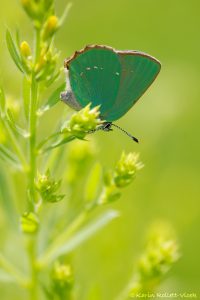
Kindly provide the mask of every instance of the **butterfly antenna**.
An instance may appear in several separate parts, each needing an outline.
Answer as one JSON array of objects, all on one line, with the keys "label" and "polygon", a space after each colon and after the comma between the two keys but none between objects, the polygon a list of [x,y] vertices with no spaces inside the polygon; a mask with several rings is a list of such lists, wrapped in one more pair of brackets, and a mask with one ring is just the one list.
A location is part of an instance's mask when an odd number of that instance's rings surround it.
[{"label": "butterfly antenna", "polygon": [[135,137],[119,126],[115,124],[112,123],[111,125],[117,128],[123,132],[127,135],[133,140],[138,143],[139,143],[139,140]]}]

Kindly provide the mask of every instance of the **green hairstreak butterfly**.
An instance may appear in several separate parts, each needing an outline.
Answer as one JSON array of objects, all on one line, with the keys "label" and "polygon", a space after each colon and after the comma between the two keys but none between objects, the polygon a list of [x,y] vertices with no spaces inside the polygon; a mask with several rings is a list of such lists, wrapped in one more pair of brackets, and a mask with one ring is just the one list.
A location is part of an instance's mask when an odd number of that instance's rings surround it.
[{"label": "green hairstreak butterfly", "polygon": [[159,73],[161,66],[160,62],[155,58],[143,52],[132,50],[119,51],[107,46],[99,45],[89,45],[83,49],[75,52],[73,56],[65,60],[64,65],[67,71],[67,91],[61,93],[61,99],[67,104],[75,110],[79,110],[91,102],[92,108],[100,104],[100,118],[106,122],[99,128],[107,131],[111,130],[111,126],[115,126],[122,130],[137,142],[138,140],[121,128],[112,122],[123,116],[137,101],[144,93],[153,82]]}]

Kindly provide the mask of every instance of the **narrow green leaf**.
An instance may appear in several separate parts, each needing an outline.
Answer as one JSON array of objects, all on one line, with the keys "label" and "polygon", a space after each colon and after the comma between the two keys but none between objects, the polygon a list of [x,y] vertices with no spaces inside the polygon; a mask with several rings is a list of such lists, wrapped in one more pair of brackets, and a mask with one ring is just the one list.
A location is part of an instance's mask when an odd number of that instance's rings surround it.
[{"label": "narrow green leaf", "polygon": [[44,153],[48,151],[63,145],[69,142],[70,142],[76,138],[75,136],[71,135],[69,136],[68,136],[56,142],[50,146],[42,150],[41,153]]},{"label": "narrow green leaf", "polygon": [[114,219],[118,217],[119,215],[118,211],[112,210],[108,210],[105,212],[100,216],[96,219],[92,221],[70,237],[66,239],[62,245],[58,247],[58,246],[48,253],[40,260],[39,259],[39,264],[44,265],[48,264],[62,255],[65,255],[72,251],[76,248],[82,243],[88,239],[101,229],[104,227]]},{"label": "narrow green leaf", "polygon": [[40,108],[38,112],[39,116],[40,115],[46,111],[47,111],[55,105],[57,104],[60,99],[60,93],[65,90],[66,83],[62,83],[51,95],[45,105]]},{"label": "narrow green leaf", "polygon": [[37,147],[37,151],[39,151],[43,146],[49,142],[49,141],[54,140],[57,138],[60,138],[58,137],[64,133],[60,131],[59,131],[57,132],[56,132],[47,137],[39,143]]},{"label": "narrow green leaf", "polygon": [[16,65],[21,72],[24,73],[22,61],[15,45],[10,32],[9,31],[8,29],[6,32],[6,40],[8,49],[11,56]]},{"label": "narrow green leaf", "polygon": [[0,87],[0,114],[2,118],[5,114],[5,110],[6,104],[5,95],[4,91],[2,87]]},{"label": "narrow green leaf", "polygon": [[2,145],[0,145],[0,157],[3,161],[8,163],[12,165],[11,166],[19,168],[21,168],[21,164],[20,166],[18,159],[14,153],[9,150],[6,146]]},{"label": "narrow green leaf", "polygon": [[59,77],[62,71],[63,71],[63,67],[61,68],[54,74],[49,78],[48,79],[45,84],[46,86],[47,87],[48,87],[54,83]]},{"label": "narrow green leaf", "polygon": [[59,26],[63,26],[62,25],[66,19],[70,10],[72,6],[72,3],[71,2],[67,4],[65,9],[64,10],[63,14],[62,15],[59,20]]},{"label": "narrow green leaf", "polygon": [[18,134],[24,137],[24,138],[28,138],[30,135],[29,133],[17,125],[13,117],[12,113],[8,108],[7,113],[7,119],[10,126],[13,131],[14,131]]},{"label": "narrow green leaf", "polygon": [[16,39],[16,43],[19,49],[20,45],[20,33],[18,28],[17,28],[15,33]]},{"label": "narrow green leaf", "polygon": [[29,109],[30,97],[31,84],[27,77],[25,76],[23,80],[23,102],[24,112],[26,120],[28,120],[29,113]]},{"label": "narrow green leaf", "polygon": [[91,202],[92,201],[96,198],[98,193],[101,186],[102,172],[102,168],[100,164],[98,163],[96,163],[93,167],[88,177],[88,179],[86,183],[85,190],[85,199],[87,202]]}]

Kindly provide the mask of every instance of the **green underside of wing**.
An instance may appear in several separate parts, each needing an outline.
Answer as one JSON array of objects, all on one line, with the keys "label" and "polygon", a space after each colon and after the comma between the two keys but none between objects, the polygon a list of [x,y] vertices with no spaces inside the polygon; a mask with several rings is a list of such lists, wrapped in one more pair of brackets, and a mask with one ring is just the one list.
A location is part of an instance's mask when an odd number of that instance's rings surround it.
[{"label": "green underside of wing", "polygon": [[115,74],[120,74],[121,68],[117,55],[109,50],[105,49],[93,49],[80,54],[75,60],[71,62],[69,71],[70,81],[71,87],[75,96],[77,100],[83,107],[91,102],[93,107],[101,104],[100,110],[102,115],[113,106],[116,99],[119,88],[120,76]]},{"label": "green underside of wing", "polygon": [[111,109],[107,112],[105,116],[106,120],[112,121],[118,119],[126,113],[136,102],[143,94],[153,82],[160,70],[160,64],[146,56],[142,56],[138,54],[139,55],[120,55],[119,58],[121,62],[122,72],[120,78],[120,83],[117,97],[114,104]]},{"label": "green underside of wing", "polygon": [[69,72],[71,88],[77,100],[80,104],[83,107],[91,102],[93,107],[99,105],[102,119],[109,121],[113,121],[118,119],[124,115],[136,102],[153,82],[160,70],[160,63],[148,56],[139,53],[129,54],[118,54],[108,49],[103,49],[95,48],[84,52],[76,57],[70,64],[70,68]]}]

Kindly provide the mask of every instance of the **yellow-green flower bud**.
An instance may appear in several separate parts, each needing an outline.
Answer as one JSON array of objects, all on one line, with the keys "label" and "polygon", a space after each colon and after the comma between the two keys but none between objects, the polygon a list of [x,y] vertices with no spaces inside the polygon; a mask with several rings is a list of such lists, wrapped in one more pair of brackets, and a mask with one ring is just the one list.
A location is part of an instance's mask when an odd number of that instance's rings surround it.
[{"label": "yellow-green flower bud", "polygon": [[97,126],[101,124],[102,121],[99,118],[100,113],[99,111],[99,107],[96,107],[92,109],[90,109],[90,104],[78,112],[73,115],[72,116],[68,124],[67,130],[68,130],[75,136],[79,138],[84,138],[87,133],[88,132],[96,129]]},{"label": "yellow-green flower bud", "polygon": [[126,154],[123,152],[119,161],[116,166],[115,171],[114,177],[114,181],[117,187],[123,187],[127,185],[132,181],[135,176],[136,172],[142,168],[143,166],[143,164],[142,163],[138,161],[139,157],[139,154],[133,153]]},{"label": "yellow-green flower bud", "polygon": [[62,264],[61,264],[58,262],[56,262],[54,266],[52,274],[52,278],[54,285],[57,289],[63,289],[69,288],[72,286],[73,282],[73,274],[72,269],[70,265]]},{"label": "yellow-green flower bud", "polygon": [[141,259],[139,263],[139,269],[142,277],[145,278],[157,277],[163,275],[170,269],[172,264],[177,260],[179,256],[177,251],[177,242],[172,239],[170,240],[161,240],[157,243],[153,244],[150,242],[149,244],[146,252]]},{"label": "yellow-green flower bud", "polygon": [[137,293],[143,293],[149,291],[155,291],[157,285],[161,282],[162,278],[170,269],[179,257],[178,246],[173,232],[169,224],[161,222],[156,222],[150,230],[146,248],[144,252],[139,261],[138,268],[136,272],[133,280],[130,284],[129,298],[136,298]]},{"label": "yellow-green flower bud", "polygon": [[26,58],[31,56],[31,49],[29,45],[26,41],[23,41],[20,46],[20,51],[22,55],[22,56],[26,57]]},{"label": "yellow-green flower bud", "polygon": [[44,40],[48,40],[46,39],[51,38],[54,33],[55,33],[59,26],[58,25],[58,19],[57,17],[53,15],[54,16],[50,16],[47,20],[44,26],[43,37]]},{"label": "yellow-green flower bud", "polygon": [[36,232],[37,232],[39,226],[39,222],[38,218],[36,214],[32,212],[27,212],[23,214],[21,218],[21,229],[23,233],[32,234]]},{"label": "yellow-green flower bud", "polygon": [[56,193],[60,187],[61,181],[55,181],[55,180],[51,178],[50,173],[48,170],[45,175],[44,173],[43,175],[39,174],[35,183],[36,188],[40,194],[43,200],[43,201],[50,202],[57,202],[63,199],[64,197],[64,195],[59,195]]}]

